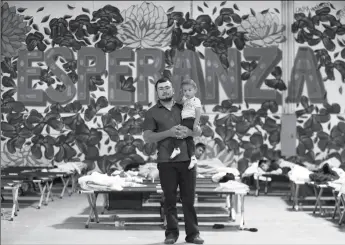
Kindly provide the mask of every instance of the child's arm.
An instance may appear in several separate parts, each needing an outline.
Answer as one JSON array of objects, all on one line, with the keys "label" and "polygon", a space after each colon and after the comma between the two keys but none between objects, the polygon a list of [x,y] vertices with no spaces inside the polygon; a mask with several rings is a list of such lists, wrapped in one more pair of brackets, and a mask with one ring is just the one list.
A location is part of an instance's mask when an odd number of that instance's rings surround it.
[{"label": "child's arm", "polygon": [[195,107],[195,114],[196,112],[195,117],[194,125],[193,129],[194,128],[199,125],[201,114],[201,107],[197,107],[196,109]]},{"label": "child's arm", "polygon": [[180,90],[178,98],[177,103],[183,105],[186,99],[186,98],[183,94],[182,90]]},{"label": "child's arm", "polygon": [[199,124],[201,115],[201,103],[199,99],[197,98],[196,97],[195,104],[195,119],[193,127],[194,131]]}]

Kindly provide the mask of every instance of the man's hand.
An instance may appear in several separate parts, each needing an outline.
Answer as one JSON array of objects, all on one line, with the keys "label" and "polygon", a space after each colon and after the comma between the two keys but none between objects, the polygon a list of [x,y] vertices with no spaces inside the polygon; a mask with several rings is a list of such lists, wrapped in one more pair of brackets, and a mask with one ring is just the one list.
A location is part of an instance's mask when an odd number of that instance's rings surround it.
[{"label": "man's hand", "polygon": [[187,137],[188,137],[187,134],[187,133],[189,129],[185,126],[179,125],[177,132],[176,138],[177,137],[179,139],[183,139]]},{"label": "man's hand", "polygon": [[169,131],[170,135],[170,137],[175,137],[173,138],[177,137],[180,137],[180,128],[181,126],[179,125],[175,125],[177,126],[173,126]]},{"label": "man's hand", "polygon": [[174,137],[172,138],[180,137],[180,130],[179,125],[178,125],[162,132],[153,132],[150,130],[148,130],[144,131],[143,136],[145,142],[148,143],[155,143],[165,139],[169,137]]},{"label": "man's hand", "polygon": [[197,126],[195,131],[193,131],[186,127],[181,125],[179,128],[180,129],[178,134],[180,138],[193,137],[200,136],[202,132],[200,127],[198,126]]}]

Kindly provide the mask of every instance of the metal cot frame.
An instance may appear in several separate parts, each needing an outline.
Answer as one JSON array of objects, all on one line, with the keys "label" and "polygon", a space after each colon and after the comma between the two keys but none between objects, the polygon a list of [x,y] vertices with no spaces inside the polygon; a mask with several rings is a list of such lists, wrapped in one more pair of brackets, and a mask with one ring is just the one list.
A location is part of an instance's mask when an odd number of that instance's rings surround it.
[{"label": "metal cot frame", "polygon": [[[10,221],[12,221],[14,220],[14,216],[17,216],[17,212],[19,212],[19,208],[18,197],[19,189],[21,186],[22,182],[20,181],[10,181],[1,179],[1,190],[11,190],[12,194],[13,205],[12,208]],[[3,199],[2,193],[1,195],[2,199]]]},{"label": "metal cot frame", "polygon": [[[233,199],[233,195],[238,196],[241,202],[240,221],[239,227],[241,230],[244,229],[244,197],[249,193],[247,192],[221,191],[215,191],[214,189],[217,185],[212,185],[205,183],[202,187],[197,182],[196,194],[207,194],[226,195],[226,206],[229,210],[230,216],[231,219],[234,211]],[[98,224],[100,221],[96,205],[98,194],[105,194],[106,196],[111,193],[118,192],[120,191],[108,191],[84,190],[80,190],[80,194],[86,194],[90,208],[89,216],[85,224],[85,228],[90,228],[90,222],[95,220]],[[144,183],[148,186],[142,187],[125,187],[121,192],[141,193],[152,194],[157,193],[162,194],[163,192],[159,183]],[[105,208],[106,204],[104,204],[102,214]],[[164,224],[165,222],[165,216],[164,218]]]},{"label": "metal cot frame", "polygon": [[[20,181],[30,183],[34,183],[38,185],[40,190],[40,194],[41,194],[39,203],[37,207],[39,210],[43,204],[48,206],[49,198],[53,201],[53,195],[52,190],[53,184],[53,180],[60,177],[63,183],[63,188],[61,192],[59,197],[62,198],[68,186],[70,180],[72,180],[72,187],[70,191],[69,190],[69,195],[76,191],[75,180],[75,173],[71,174],[64,172],[49,172],[51,168],[43,167],[10,167],[2,170],[2,179],[10,181]],[[48,172],[42,172],[39,171],[47,168]]]},{"label": "metal cot frame", "polygon": [[[313,214],[317,213],[317,209],[319,209],[319,215],[323,215],[322,199],[324,190],[328,188],[332,189],[333,197],[334,195],[335,205],[332,218],[334,219],[336,215],[336,214],[338,210],[339,218],[339,223],[337,224],[342,225],[345,221],[345,194],[340,192],[333,187],[327,184],[318,184],[314,182],[295,182],[291,181],[291,195],[293,199],[293,206],[292,206],[295,211],[298,211],[298,209],[299,189],[301,185],[310,185],[313,187],[316,200],[315,205],[313,210]],[[342,205],[343,207],[343,211],[341,211]]]}]

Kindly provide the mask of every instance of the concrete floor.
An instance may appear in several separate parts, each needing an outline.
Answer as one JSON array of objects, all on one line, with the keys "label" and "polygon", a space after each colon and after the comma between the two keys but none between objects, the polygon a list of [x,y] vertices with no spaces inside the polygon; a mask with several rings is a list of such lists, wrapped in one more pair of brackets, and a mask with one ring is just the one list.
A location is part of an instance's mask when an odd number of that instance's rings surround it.
[{"label": "concrete floor", "polygon": [[[101,215],[101,222],[105,220],[105,224],[91,224],[90,229],[85,229],[84,225],[89,213],[88,203],[85,196],[76,193],[70,197],[66,196],[62,199],[56,199],[47,206],[43,206],[40,210],[36,209],[38,197],[21,197],[19,202],[22,208],[13,222],[1,219],[1,244],[138,244],[161,244],[164,238],[164,232],[159,224],[159,217],[156,204],[146,204],[143,211],[117,211],[120,218],[126,220],[126,227],[114,227],[114,211]],[[258,232],[239,231],[236,226],[238,223],[228,223],[224,229],[211,229],[214,223],[224,223],[227,219],[227,215],[223,208],[223,204],[209,202],[205,204],[197,203],[201,235],[205,240],[205,244],[345,244],[345,225],[338,227],[336,221],[332,221],[330,217],[321,217],[312,214],[306,207],[301,211],[293,212],[283,196],[248,196],[246,200],[245,211],[246,228],[257,228]],[[180,237],[177,244],[183,244],[185,235],[182,221],[181,224]],[[9,210],[5,202],[2,207],[5,212]],[[101,200],[97,203],[101,204]]]}]

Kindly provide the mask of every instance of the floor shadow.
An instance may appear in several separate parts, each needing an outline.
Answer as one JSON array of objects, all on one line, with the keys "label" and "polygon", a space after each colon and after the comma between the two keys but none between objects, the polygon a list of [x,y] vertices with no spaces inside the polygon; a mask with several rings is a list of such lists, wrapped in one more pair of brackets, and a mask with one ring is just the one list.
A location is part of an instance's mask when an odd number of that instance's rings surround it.
[{"label": "floor shadow", "polygon": [[[99,219],[100,223],[95,223],[94,220],[90,223],[88,228],[92,229],[113,230],[163,230],[162,221],[158,215],[154,217],[150,216],[143,217],[133,216],[130,217],[116,213],[116,214],[99,215]],[[227,213],[224,213],[224,215],[218,216],[214,216],[198,217],[200,231],[215,231],[219,232],[226,231],[238,231],[238,222],[234,222],[230,221]],[[79,217],[73,216],[66,219],[60,224],[56,224],[51,227],[58,229],[86,229],[85,224],[87,220],[88,214],[83,217]],[[179,224],[181,229],[184,229],[183,213],[179,213]],[[123,227],[115,227],[115,221],[121,221],[126,225]],[[224,228],[216,229],[212,227],[216,224],[224,225]],[[131,214],[133,215],[133,211]],[[148,214],[144,213],[146,215]]]},{"label": "floor shadow", "polygon": [[[139,217],[126,217],[121,215],[115,214],[111,214],[109,215],[99,215],[100,222],[113,222],[117,220],[123,221],[127,223],[148,223],[161,222],[161,220],[159,216],[151,217],[153,216]],[[207,222],[212,223],[220,223],[229,222],[229,218],[226,214],[223,216],[216,216],[198,217],[198,222],[201,223]],[[65,220],[64,223],[74,223],[76,222],[81,223],[86,222],[87,218],[86,216],[84,217],[70,217]],[[179,214],[179,222],[183,222],[184,221],[183,214]]]},{"label": "floor shadow", "polygon": [[[135,214],[139,214],[137,215],[144,214],[150,215],[153,214],[159,214],[160,210],[159,206],[145,206],[140,209],[121,209],[105,210],[104,214],[114,213],[119,214],[130,214],[128,213]],[[209,207],[196,207],[196,212],[199,214],[222,214],[227,212],[226,208],[220,207],[211,207],[207,206]],[[79,215],[88,215],[90,211],[90,210],[89,206],[80,212]],[[182,207],[178,205],[177,209],[179,214],[183,214]],[[103,206],[97,206],[97,209],[99,213],[103,210]]]},{"label": "floor shadow", "polygon": [[[299,211],[303,211],[312,212],[314,209],[316,201],[316,197],[313,195],[307,195],[309,196],[304,196],[298,200],[298,209]],[[322,206],[323,208],[328,209],[334,209],[335,203],[335,199],[334,201],[333,196],[325,196],[324,199],[321,200]],[[282,199],[286,204],[288,206],[286,210],[295,211],[292,207],[293,207],[293,201],[288,197],[290,196],[284,196],[286,197],[282,197]],[[317,208],[317,212],[319,209],[320,208]]]},{"label": "floor shadow", "polygon": [[[41,195],[40,191],[36,188],[36,190],[28,190],[22,193],[18,197],[18,201],[20,209],[30,208],[34,208],[37,209]],[[13,203],[12,194],[9,192],[6,192],[2,193],[5,200],[1,202],[1,206],[4,208],[12,208]],[[52,192],[54,200],[60,200],[60,195],[62,190],[63,189],[59,186],[52,188]],[[67,195],[67,191],[66,191],[64,196],[66,197]],[[42,206],[46,206],[43,203]]]},{"label": "floor shadow", "polygon": [[[164,242],[158,242],[160,243],[156,243],[144,244],[145,245],[164,245]],[[186,244],[188,243],[184,242],[180,241],[182,242],[177,242],[174,244]]]},{"label": "floor shadow", "polygon": [[[100,223],[91,222],[86,229],[85,224],[86,219],[84,217],[82,220],[78,217],[71,217],[62,224],[58,224],[52,225],[53,228],[58,229],[69,229],[80,230],[84,229],[101,230],[126,230],[133,231],[137,230],[154,231],[164,230],[163,224],[156,224],[134,223],[126,224],[121,227],[115,227],[113,219],[107,219],[107,223],[103,218]],[[214,229],[213,226],[215,224],[219,224],[216,222],[205,225],[199,225],[199,230],[202,232],[206,231],[219,232],[230,232],[228,231],[236,232],[240,231],[236,223],[230,223],[224,224],[224,222],[220,222],[225,226],[221,229]],[[184,225],[180,221],[179,228],[180,230],[184,230]]]},{"label": "floor shadow", "polygon": [[298,210],[293,209],[292,202],[289,198],[283,198],[287,205],[286,211],[293,212],[303,212],[315,218],[327,220],[327,221],[332,222],[335,227],[339,229],[339,231],[344,232],[345,232],[345,224],[339,225],[338,223],[340,218],[338,212],[334,220],[332,217],[334,212],[334,210],[335,200],[332,200],[332,197],[328,196],[329,200],[324,200],[322,201],[323,213],[324,214],[320,215],[319,208],[318,206],[314,214],[316,198],[314,199],[312,198],[316,196],[309,196],[306,198],[310,198],[312,199],[308,199],[300,200],[299,203]]},{"label": "floor shadow", "polygon": [[[37,208],[38,202],[39,204],[39,199],[26,199],[22,198],[18,200],[19,204],[20,211],[21,209],[32,208]],[[12,208],[13,204],[13,202],[11,198],[5,198],[5,200],[1,202],[1,207],[4,208]]]},{"label": "floor shadow", "polygon": [[336,215],[334,219],[332,218],[333,212],[332,215],[330,215],[322,218],[324,218],[324,220],[331,222],[335,228],[337,228],[340,232],[344,232],[345,234],[345,225],[343,222],[340,226],[339,223],[339,218],[340,218],[338,214]]},{"label": "floor shadow", "polygon": [[[260,192],[258,197],[263,197],[261,196],[270,197],[284,197],[288,196],[288,192],[285,192],[280,190],[278,191],[268,191],[267,193],[261,192]],[[255,193],[252,194],[255,195]]]}]

